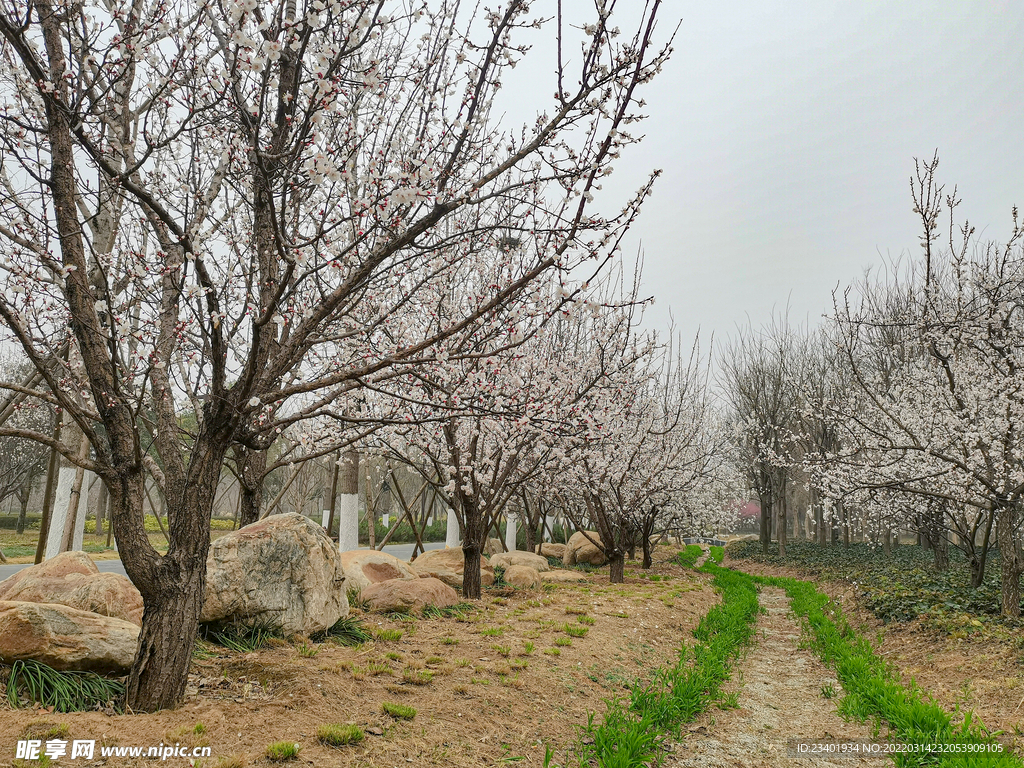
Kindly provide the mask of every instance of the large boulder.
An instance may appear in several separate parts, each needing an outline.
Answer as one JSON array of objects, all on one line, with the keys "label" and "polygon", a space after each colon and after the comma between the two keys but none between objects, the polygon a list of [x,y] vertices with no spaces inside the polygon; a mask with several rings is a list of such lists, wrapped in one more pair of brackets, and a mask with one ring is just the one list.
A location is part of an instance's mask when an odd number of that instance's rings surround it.
[{"label": "large boulder", "polygon": [[[421,578],[437,578],[452,587],[457,588],[462,588],[465,564],[463,550],[459,547],[430,550],[418,556],[410,565],[411,569]],[[494,582],[494,571],[486,556],[481,556],[481,586],[491,586]]]},{"label": "large boulder", "polygon": [[399,612],[406,613],[421,610],[428,605],[443,607],[454,605],[459,601],[458,595],[452,587],[435,578],[426,577],[412,580],[396,579],[373,584],[363,591],[361,596],[366,607],[370,610],[380,612]]},{"label": "large boulder", "polygon": [[490,558],[490,566],[500,566],[506,569],[512,566],[524,566],[529,567],[539,572],[550,570],[550,565],[545,557],[533,553],[522,551],[514,551],[495,555]]},{"label": "large boulder", "polygon": [[143,607],[142,596],[126,576],[113,573],[102,573],[84,551],[61,553],[39,564],[21,570],[0,583],[0,600],[66,605],[70,607],[120,619],[141,626]]},{"label": "large boulder", "polygon": [[370,549],[342,551],[339,555],[346,579],[346,591],[354,589],[361,593],[373,584],[395,579],[412,580],[418,578],[418,574],[411,569],[409,564],[389,554]]},{"label": "large boulder", "polygon": [[536,569],[526,565],[511,565],[505,571],[503,577],[508,584],[520,589],[539,589],[542,583],[540,574]]},{"label": "large boulder", "polygon": [[483,554],[489,556],[504,552],[505,548],[501,539],[492,537],[487,539],[484,546]]},{"label": "large boulder", "polygon": [[559,543],[549,543],[545,542],[538,545],[538,554],[546,558],[556,558],[562,560],[567,545]]},{"label": "large boulder", "polygon": [[563,557],[563,564],[568,567],[581,563],[599,567],[607,563],[607,559],[603,551],[595,544],[591,540],[598,542],[601,540],[599,533],[592,531],[579,531],[571,536],[567,544]]},{"label": "large boulder", "polygon": [[328,629],[349,612],[345,586],[345,575],[338,552],[322,527],[298,513],[286,513],[269,517],[221,537],[212,544],[207,563],[207,588],[200,622],[234,622],[275,627],[287,635],[312,633]]},{"label": "large boulder", "polygon": [[136,652],[140,628],[131,622],[62,605],[19,601],[0,601],[0,656],[6,664],[18,660],[35,660],[59,670],[77,670],[104,673],[123,674],[130,669]]}]

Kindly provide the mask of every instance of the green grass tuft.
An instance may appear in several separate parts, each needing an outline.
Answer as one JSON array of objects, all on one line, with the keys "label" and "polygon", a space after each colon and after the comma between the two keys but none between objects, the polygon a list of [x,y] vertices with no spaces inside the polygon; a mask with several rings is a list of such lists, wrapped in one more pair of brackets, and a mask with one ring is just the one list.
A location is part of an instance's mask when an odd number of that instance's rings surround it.
[{"label": "green grass tuft", "polygon": [[14,707],[22,706],[22,699],[61,712],[90,710],[110,704],[117,711],[123,711],[125,685],[124,681],[106,678],[91,672],[59,671],[34,660],[18,660],[13,663],[7,683],[8,702]]},{"label": "green grass tuft", "polygon": [[326,724],[318,726],[316,737],[319,742],[328,746],[338,747],[357,743],[363,741],[365,737],[365,733],[359,726],[351,724]]},{"label": "green grass tuft", "polygon": [[372,635],[366,629],[358,617],[348,616],[340,619],[321,635],[314,639],[328,639],[340,645],[347,646],[356,646],[366,643],[373,639]]},{"label": "green grass tuft", "polygon": [[281,633],[279,629],[268,624],[258,622],[256,623],[231,623],[219,626],[213,625],[200,625],[200,637],[209,642],[217,644],[239,653],[247,653],[264,648],[270,645],[274,639],[281,638]]},{"label": "green grass tuft", "polygon": [[412,707],[399,704],[384,702],[382,705],[382,711],[393,718],[397,719],[412,720],[418,711]]},{"label": "green grass tuft", "polygon": [[266,757],[273,762],[283,762],[296,758],[300,749],[300,745],[294,742],[286,741],[280,741],[268,745],[265,751]]}]

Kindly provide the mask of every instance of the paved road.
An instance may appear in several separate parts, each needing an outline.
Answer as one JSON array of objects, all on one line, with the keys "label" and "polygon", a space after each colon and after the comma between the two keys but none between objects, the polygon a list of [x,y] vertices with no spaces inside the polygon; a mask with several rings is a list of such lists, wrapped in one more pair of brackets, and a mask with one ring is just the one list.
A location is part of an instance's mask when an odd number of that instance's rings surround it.
[{"label": "paved road", "polygon": [[[402,560],[410,560],[415,544],[397,544],[384,546],[384,551]],[[96,564],[100,572],[112,572],[126,575],[121,560],[97,560]],[[27,567],[32,564],[6,564],[0,566],[0,580],[5,579],[23,568]],[[432,542],[424,544],[427,550],[444,548],[444,542]]]}]

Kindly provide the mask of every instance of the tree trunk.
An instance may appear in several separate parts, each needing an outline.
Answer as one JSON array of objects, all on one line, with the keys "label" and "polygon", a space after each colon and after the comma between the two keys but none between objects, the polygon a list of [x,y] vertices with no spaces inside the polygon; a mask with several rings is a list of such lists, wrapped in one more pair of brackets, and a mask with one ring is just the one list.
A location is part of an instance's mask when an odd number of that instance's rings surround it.
[{"label": "tree trunk", "polygon": [[192,450],[186,471],[165,477],[170,545],[167,555],[159,556],[143,540],[144,534],[135,519],[142,509],[145,478],[141,467],[136,471],[128,470],[111,479],[108,488],[112,502],[112,523],[126,572],[142,595],[144,604],[143,624],[135,659],[127,683],[126,704],[136,712],[151,712],[177,706],[183,698],[206,585],[206,565],[210,544],[210,522],[227,442],[223,435],[205,435],[201,432]]},{"label": "tree trunk", "polygon": [[778,522],[778,550],[780,558],[786,558],[787,530],[787,497],[785,484],[783,484],[782,491],[779,495],[778,512],[779,517]]},{"label": "tree trunk", "polygon": [[655,507],[644,519],[641,531],[641,541],[643,556],[642,565],[642,569],[647,570],[652,566],[653,561],[651,540],[653,533],[657,511]]},{"label": "tree trunk", "polygon": [[462,546],[464,555],[463,597],[470,599],[479,599],[481,595],[481,582],[480,578],[481,558],[484,537],[485,533],[481,514],[475,503],[463,500],[462,508],[463,514],[463,542]]},{"label": "tree trunk", "polygon": [[760,510],[760,525],[759,536],[762,549],[762,554],[767,555],[769,551],[770,543],[770,534],[769,523],[771,511],[771,500],[765,496],[759,496]]},{"label": "tree trunk", "polygon": [[235,451],[238,463],[238,470],[240,486],[240,502],[239,527],[243,527],[259,520],[263,503],[263,481],[267,463],[267,452],[250,450],[241,446],[235,446]]},{"label": "tree trunk", "polygon": [[[340,450],[336,452],[330,493],[329,512],[326,529],[328,536],[333,536],[336,511],[337,491],[340,470],[341,454]],[[367,515],[368,524],[371,516]]]},{"label": "tree trunk", "polygon": [[156,591],[144,594],[145,607],[138,648],[129,679],[126,696],[129,708],[142,713],[177,707],[183,698],[205,590],[206,570],[205,563],[187,568],[176,569],[176,577],[164,579]]},{"label": "tree trunk", "polygon": [[1019,516],[1019,507],[1017,502],[1012,502],[998,510],[997,527],[997,536],[1001,559],[1001,609],[1003,615],[1012,618],[1019,618],[1021,614],[1020,603],[1020,585],[1022,566],[1018,556],[1015,534]]},{"label": "tree trunk", "polygon": [[102,478],[97,478],[100,485],[97,503],[95,521],[95,535],[103,535],[105,532],[105,519],[108,502],[108,493],[106,483]]},{"label": "tree trunk", "polygon": [[[354,450],[347,450],[341,457],[340,472],[338,476],[338,489],[339,499],[338,526],[339,536],[338,541],[339,551],[353,550],[359,548],[359,512],[358,495],[359,473],[359,453]],[[368,513],[367,518],[367,528],[376,521]],[[410,524],[412,524],[412,519],[410,514]]]},{"label": "tree trunk", "polygon": [[609,561],[610,571],[609,583],[624,583],[624,565],[625,559],[622,550],[617,547],[607,553]]},{"label": "tree trunk", "polygon": [[990,511],[987,516],[984,534],[980,545],[976,544],[976,533],[972,533],[970,541],[965,539],[965,543],[968,547],[968,552],[971,568],[971,588],[979,589],[984,580],[991,538],[991,534],[995,519],[995,513]]},{"label": "tree trunk", "polygon": [[932,548],[934,557],[933,562],[933,566],[937,571],[944,572],[949,569],[949,542],[945,535],[940,533],[938,539]]},{"label": "tree trunk", "polygon": [[817,497],[817,493],[816,488],[812,486],[810,491],[811,497],[811,503],[814,510],[815,530],[817,542],[822,548],[828,545],[828,532],[824,517],[824,511]]},{"label": "tree trunk", "polygon": [[27,511],[29,499],[29,492],[24,492],[20,498],[20,508],[16,532],[19,535],[23,534],[25,528],[27,516]]}]

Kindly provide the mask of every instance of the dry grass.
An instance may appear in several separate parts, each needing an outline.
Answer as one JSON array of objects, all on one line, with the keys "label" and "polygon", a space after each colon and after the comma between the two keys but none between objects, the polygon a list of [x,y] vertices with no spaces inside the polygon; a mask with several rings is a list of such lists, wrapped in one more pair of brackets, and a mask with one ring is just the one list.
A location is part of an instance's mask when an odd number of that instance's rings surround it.
[{"label": "dry grass", "polygon": [[[487,593],[466,618],[415,619],[359,613],[366,627],[388,637],[401,630],[401,638],[351,648],[323,642],[314,658],[300,655],[292,644],[240,655],[214,646],[212,657],[194,661],[186,703],[178,710],[147,715],[108,716],[98,712],[68,714],[47,720],[68,723],[73,738],[116,739],[120,744],[157,745],[171,732],[185,733],[201,721],[213,757],[203,761],[203,768],[213,768],[221,759],[251,767],[270,765],[265,754],[268,744],[284,741],[301,744],[298,763],[340,767],[408,765],[462,768],[500,764],[504,757],[522,756],[519,766],[542,766],[545,742],[560,754],[590,711],[603,711],[603,699],[622,691],[622,681],[644,675],[675,658],[679,644],[718,598],[700,576],[668,563],[676,549],[658,548],[654,572],[674,575],[669,584],[651,584],[627,573],[626,585],[607,585],[607,570],[578,585],[562,585],[543,593]],[[340,750],[317,742],[317,724],[342,722],[357,725],[367,737]],[[40,719],[40,713],[0,708],[0,728],[14,735]],[[552,648],[556,638],[568,639],[562,628],[568,621],[589,631],[566,647]],[[398,720],[384,713],[383,703],[414,707],[415,720]],[[669,610],[660,599],[683,586],[693,587]],[[576,623],[576,615],[595,618],[588,628]],[[135,764],[110,758],[105,765],[111,768]],[[499,636],[480,634],[486,627],[501,627]]]}]

